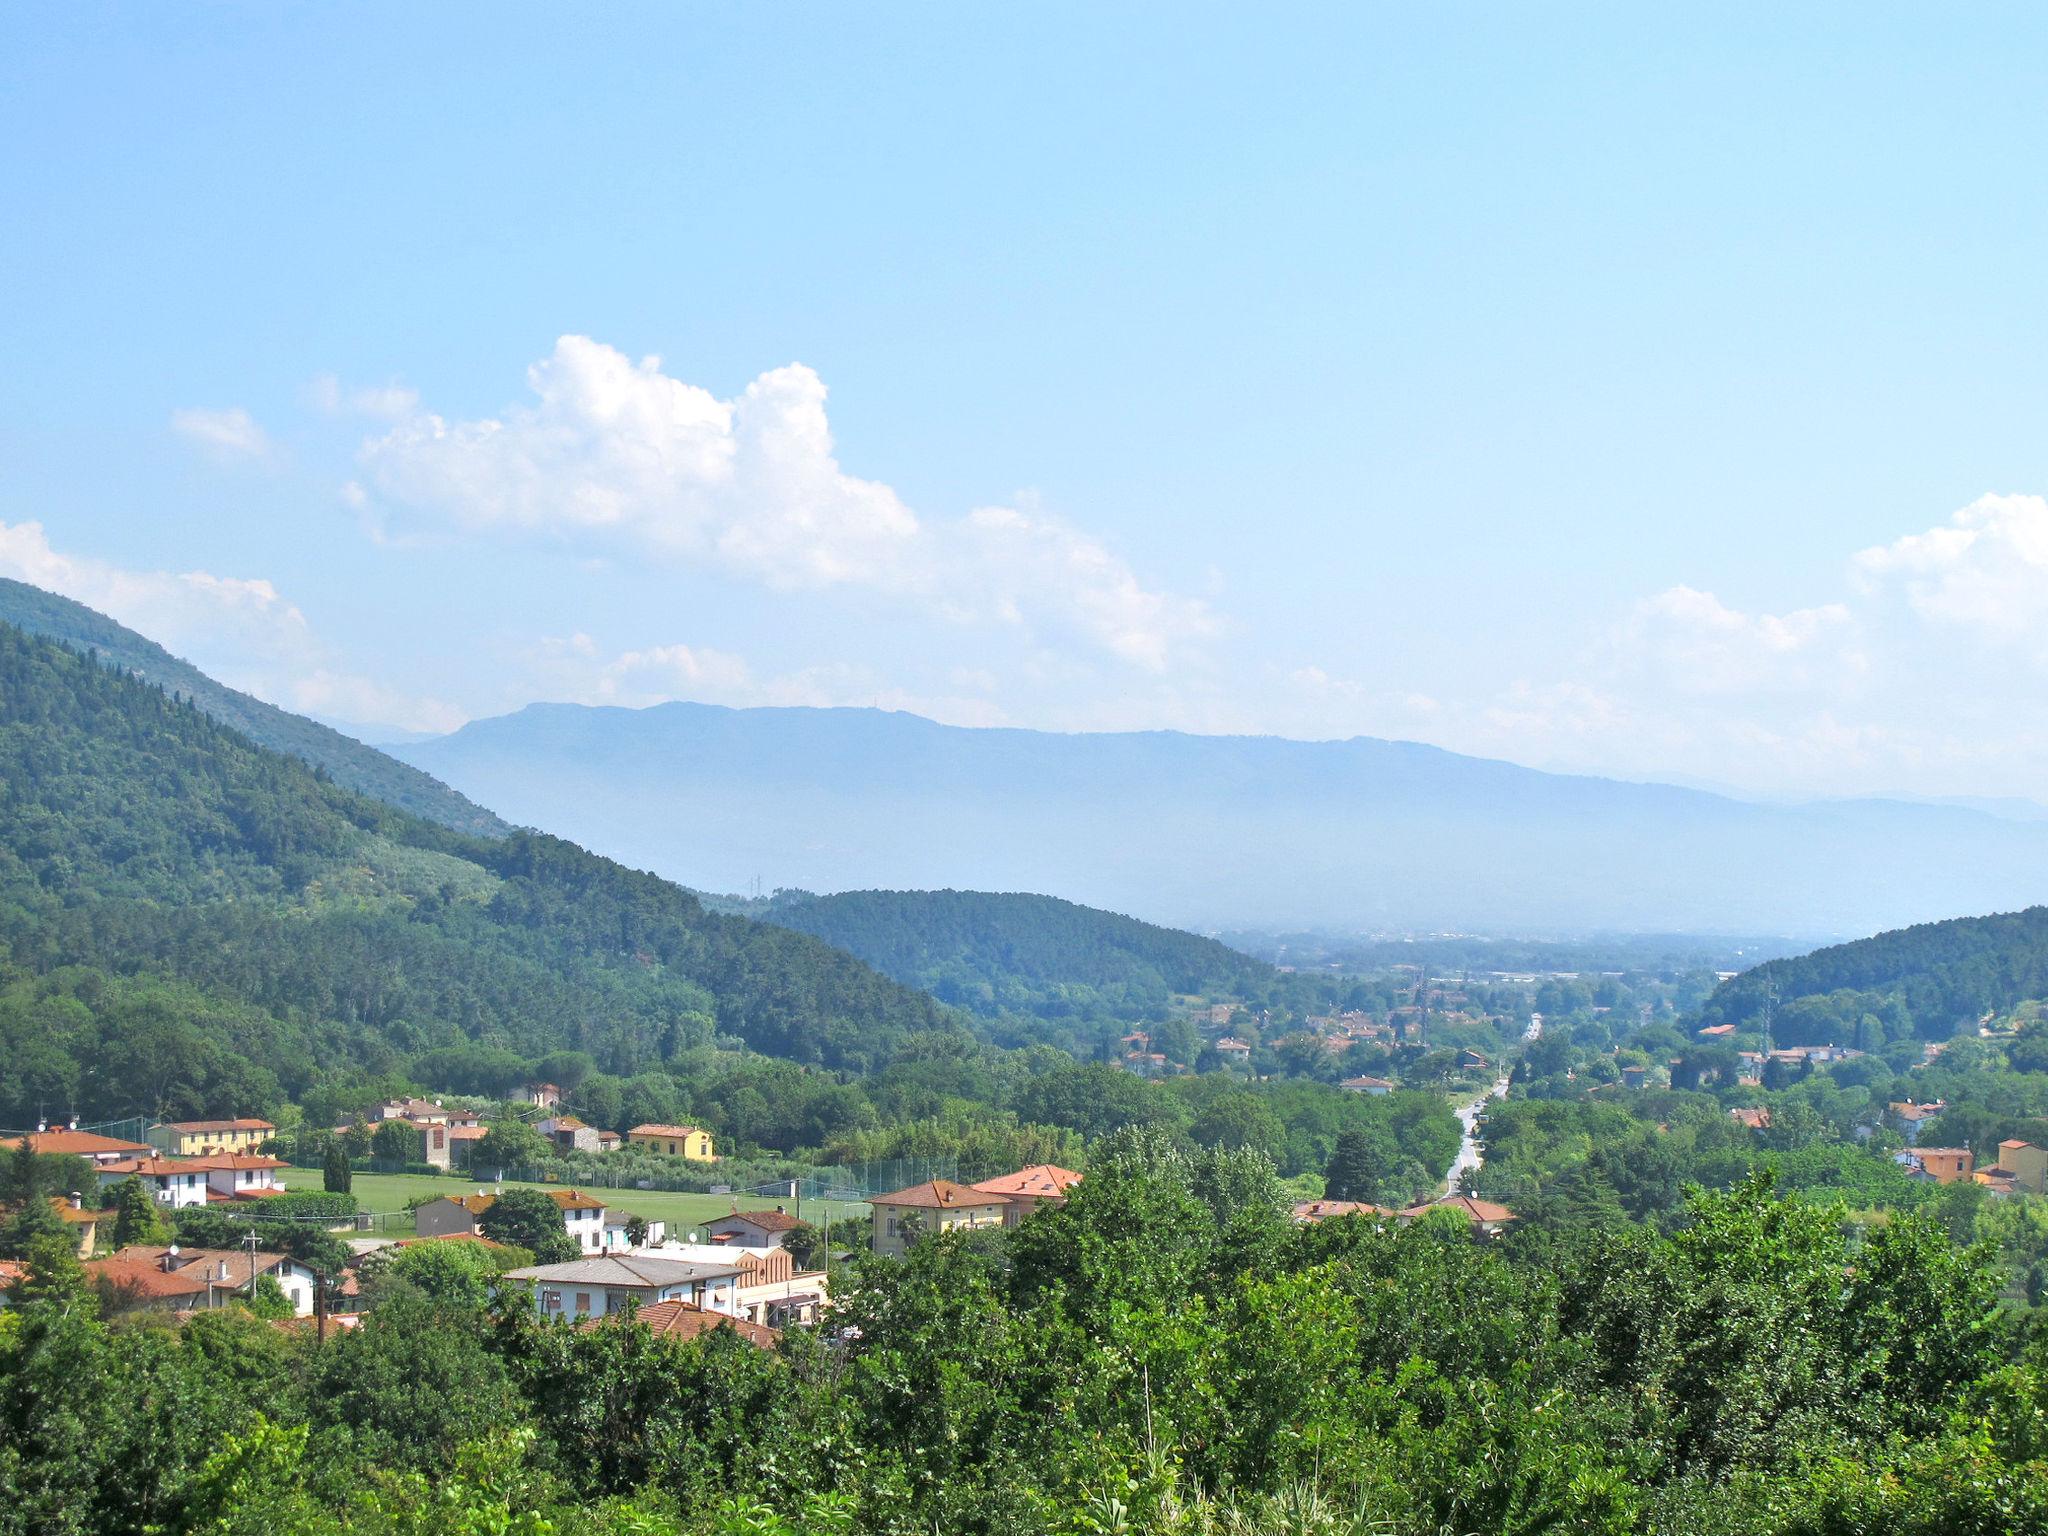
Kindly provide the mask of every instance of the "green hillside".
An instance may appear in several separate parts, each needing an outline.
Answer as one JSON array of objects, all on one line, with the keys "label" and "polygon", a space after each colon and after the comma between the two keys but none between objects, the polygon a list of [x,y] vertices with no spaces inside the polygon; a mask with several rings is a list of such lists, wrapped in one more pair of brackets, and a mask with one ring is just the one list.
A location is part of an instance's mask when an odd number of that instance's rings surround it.
[{"label": "green hillside", "polygon": [[444,1078],[495,1074],[500,1085],[549,1051],[585,1051],[605,1073],[635,1074],[725,1038],[790,1060],[857,1072],[872,1066],[912,1033],[953,1028],[937,1004],[804,933],[709,913],[682,889],[539,834],[470,837],[352,791],[297,758],[262,749],[192,705],[67,646],[0,624],[0,1062],[0,1125],[19,1124],[51,1106],[99,1119],[136,1113],[217,1114],[293,1099],[332,1072],[394,1073],[432,1057]]},{"label": "green hillside", "polygon": [[1988,1010],[2007,1010],[2023,1000],[2048,996],[2048,907],[2036,906],[2022,911],[1917,925],[1758,966],[1722,984],[1702,1008],[1702,1022],[1747,1024],[1760,1020],[1768,989],[1775,989],[1773,1033],[1782,1043],[1852,1042],[1867,1016],[1884,1026],[1892,1039],[1910,1031],[1924,1039],[1944,1039]]},{"label": "green hillside", "polygon": [[93,650],[103,659],[167,691],[192,699],[205,714],[233,728],[256,744],[322,768],[337,784],[456,830],[488,836],[502,836],[511,829],[500,818],[424,772],[330,728],[224,686],[159,646],[80,603],[14,580],[0,579],[0,621],[79,650]]},{"label": "green hillside", "polygon": [[1116,1017],[1141,1017],[1164,1006],[1171,993],[1241,993],[1274,980],[1272,967],[1211,939],[1043,895],[943,890],[935,891],[854,891],[822,897],[780,897],[759,913],[768,920],[818,936],[854,954],[884,973],[986,1017],[1014,1011],[1052,1019],[1099,1012]]}]

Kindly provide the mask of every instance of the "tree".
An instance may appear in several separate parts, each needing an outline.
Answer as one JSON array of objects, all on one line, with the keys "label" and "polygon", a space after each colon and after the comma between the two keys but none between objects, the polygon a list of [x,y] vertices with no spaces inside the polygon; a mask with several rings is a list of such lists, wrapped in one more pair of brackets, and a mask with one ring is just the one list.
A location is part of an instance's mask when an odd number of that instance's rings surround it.
[{"label": "tree", "polygon": [[258,1275],[252,1287],[250,1296],[241,1304],[257,1317],[272,1321],[289,1319],[295,1315],[295,1309],[290,1299],[273,1275]]},{"label": "tree", "polygon": [[35,1193],[8,1220],[4,1228],[0,1228],[0,1257],[21,1260],[30,1258],[40,1243],[47,1239],[61,1238],[75,1254],[77,1244],[67,1225],[48,1198]]},{"label": "tree", "polygon": [[1376,1156],[1372,1137],[1362,1127],[1339,1131],[1334,1152],[1325,1174],[1325,1197],[1332,1200],[1369,1201],[1376,1195],[1382,1171],[1388,1164]]},{"label": "tree", "polygon": [[352,1165],[347,1149],[338,1137],[329,1141],[325,1154],[323,1168],[323,1188],[330,1193],[350,1193],[352,1189]]},{"label": "tree", "polygon": [[562,1210],[546,1192],[530,1188],[514,1188],[501,1193],[484,1212],[478,1222],[483,1235],[491,1240],[526,1249],[533,1254],[538,1264],[562,1263],[576,1258],[581,1250],[565,1229]]},{"label": "tree", "polygon": [[117,1249],[137,1244],[162,1242],[169,1229],[155,1200],[139,1177],[131,1176],[117,1186],[114,1204],[116,1215],[111,1244]]},{"label": "tree", "polygon": [[418,1162],[421,1150],[419,1130],[411,1122],[403,1120],[387,1120],[377,1126],[371,1137],[371,1152],[376,1158],[396,1162]]},{"label": "tree", "polygon": [[472,1169],[489,1169],[506,1170],[531,1168],[547,1157],[547,1145],[537,1132],[523,1122],[505,1118],[491,1126],[484,1137],[477,1141],[470,1155],[469,1164]]}]

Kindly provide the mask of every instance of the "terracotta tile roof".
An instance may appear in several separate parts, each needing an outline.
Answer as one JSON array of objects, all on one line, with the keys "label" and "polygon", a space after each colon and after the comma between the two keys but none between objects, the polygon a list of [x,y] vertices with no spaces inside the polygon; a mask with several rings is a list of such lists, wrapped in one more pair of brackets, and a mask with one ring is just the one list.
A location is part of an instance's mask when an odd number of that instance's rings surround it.
[{"label": "terracotta tile roof", "polygon": [[1083,1175],[1068,1169],[1048,1164],[1030,1166],[1011,1174],[975,1183],[971,1188],[985,1194],[1040,1199],[1064,1197],[1068,1189],[1081,1181]]},{"label": "terracotta tile roof", "polygon": [[[34,1152],[46,1155],[76,1155],[90,1158],[118,1153],[136,1155],[148,1154],[152,1149],[148,1145],[68,1129],[63,1129],[26,1133]],[[19,1135],[0,1139],[0,1149],[18,1150],[22,1139]]]},{"label": "terracotta tile roof", "polygon": [[202,1159],[184,1159],[153,1155],[146,1158],[129,1158],[98,1164],[98,1172],[120,1175],[139,1174],[151,1176],[186,1173],[201,1173],[210,1171],[210,1164]]},{"label": "terracotta tile roof", "polygon": [[166,1123],[164,1128],[182,1133],[201,1134],[211,1132],[246,1131],[274,1131],[277,1127],[272,1123],[258,1118],[239,1118],[219,1120],[201,1120]]},{"label": "terracotta tile roof", "polygon": [[0,1260],[0,1292],[4,1292],[23,1279],[27,1278],[28,1270],[26,1265],[16,1261]]},{"label": "terracotta tile roof", "polygon": [[1369,1203],[1339,1200],[1316,1200],[1299,1203],[1292,1208],[1295,1222],[1307,1224],[1354,1215],[1367,1216],[1388,1216],[1394,1212]]},{"label": "terracotta tile roof", "polygon": [[1515,1214],[1503,1206],[1465,1195],[1454,1195],[1408,1208],[1399,1213],[1404,1218],[1415,1219],[1437,1210],[1447,1209],[1454,1210],[1474,1224],[1506,1222],[1516,1219]]},{"label": "terracotta tile roof", "polygon": [[[552,1189],[543,1192],[563,1211],[575,1209],[603,1209],[604,1201],[575,1190]],[[496,1203],[498,1197],[492,1194],[481,1193],[461,1196],[450,1195],[443,1198],[461,1206],[473,1216],[480,1217]]]},{"label": "terracotta tile roof", "polygon": [[267,1155],[246,1153],[211,1153],[183,1159],[185,1167],[194,1169],[203,1168],[209,1171],[230,1171],[286,1168],[292,1166],[287,1162]]},{"label": "terracotta tile roof", "polygon": [[479,1140],[488,1134],[487,1128],[480,1125],[450,1125],[447,1130],[448,1140],[453,1141],[468,1141]]},{"label": "terracotta tile roof", "polygon": [[793,1231],[808,1225],[799,1218],[779,1210],[766,1210],[744,1211],[734,1210],[727,1216],[716,1218],[717,1221],[744,1220],[763,1232]]},{"label": "terracotta tile roof", "polygon": [[632,1126],[627,1134],[630,1136],[639,1135],[680,1138],[703,1133],[700,1127],[650,1123]]},{"label": "terracotta tile roof", "polygon": [[779,1330],[710,1311],[687,1301],[668,1301],[640,1308],[629,1316],[624,1313],[584,1320],[579,1326],[584,1331],[631,1322],[647,1328],[657,1336],[688,1340],[725,1328],[762,1349],[773,1349],[779,1338]]},{"label": "terracotta tile roof", "polygon": [[914,1185],[890,1194],[870,1197],[868,1204],[936,1209],[979,1208],[1010,1203],[1007,1196],[984,1192],[944,1178]]},{"label": "terracotta tile roof", "polygon": [[1732,1107],[1729,1111],[1730,1117],[1737,1122],[1753,1130],[1770,1128],[1772,1121],[1771,1113],[1768,1107]]},{"label": "terracotta tile roof", "polygon": [[210,1288],[206,1280],[179,1271],[165,1271],[159,1264],[148,1259],[127,1256],[128,1250],[121,1254],[86,1261],[82,1267],[88,1278],[108,1284],[120,1291],[155,1300],[204,1296]]}]

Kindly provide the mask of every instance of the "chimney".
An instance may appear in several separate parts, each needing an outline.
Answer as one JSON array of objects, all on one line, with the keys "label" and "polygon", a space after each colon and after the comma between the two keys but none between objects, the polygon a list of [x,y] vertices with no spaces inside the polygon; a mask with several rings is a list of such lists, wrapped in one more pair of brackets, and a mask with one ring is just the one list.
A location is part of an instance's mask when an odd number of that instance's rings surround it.
[{"label": "chimney", "polygon": [[222,1282],[229,1280],[229,1263],[227,1259],[223,1258],[218,1261],[218,1277]]},{"label": "chimney", "polygon": [[70,1205],[73,1210],[83,1210],[82,1192],[74,1190],[70,1192]]}]

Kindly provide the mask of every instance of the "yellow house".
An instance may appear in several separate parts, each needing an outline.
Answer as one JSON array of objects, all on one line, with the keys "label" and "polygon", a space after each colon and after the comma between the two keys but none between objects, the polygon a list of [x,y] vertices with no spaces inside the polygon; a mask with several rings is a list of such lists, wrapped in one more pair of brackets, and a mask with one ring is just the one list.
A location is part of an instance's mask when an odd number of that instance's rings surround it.
[{"label": "yellow house", "polygon": [[157,1126],[150,1133],[152,1143],[172,1157],[193,1157],[219,1153],[253,1152],[276,1135],[276,1126],[266,1120],[255,1118],[165,1123]]},{"label": "yellow house", "polygon": [[2038,1194],[2048,1192],[2048,1151],[2023,1140],[2009,1139],[2000,1143],[1996,1167],[2011,1174],[2013,1185],[2022,1191]]},{"label": "yellow house", "polygon": [[1010,1197],[938,1179],[869,1199],[874,1221],[871,1244],[874,1253],[899,1258],[918,1237],[931,1233],[1004,1226],[1011,1203]]},{"label": "yellow house", "polygon": [[642,1124],[629,1129],[626,1138],[628,1144],[656,1154],[706,1162],[717,1161],[710,1132],[697,1127],[654,1124]]}]

